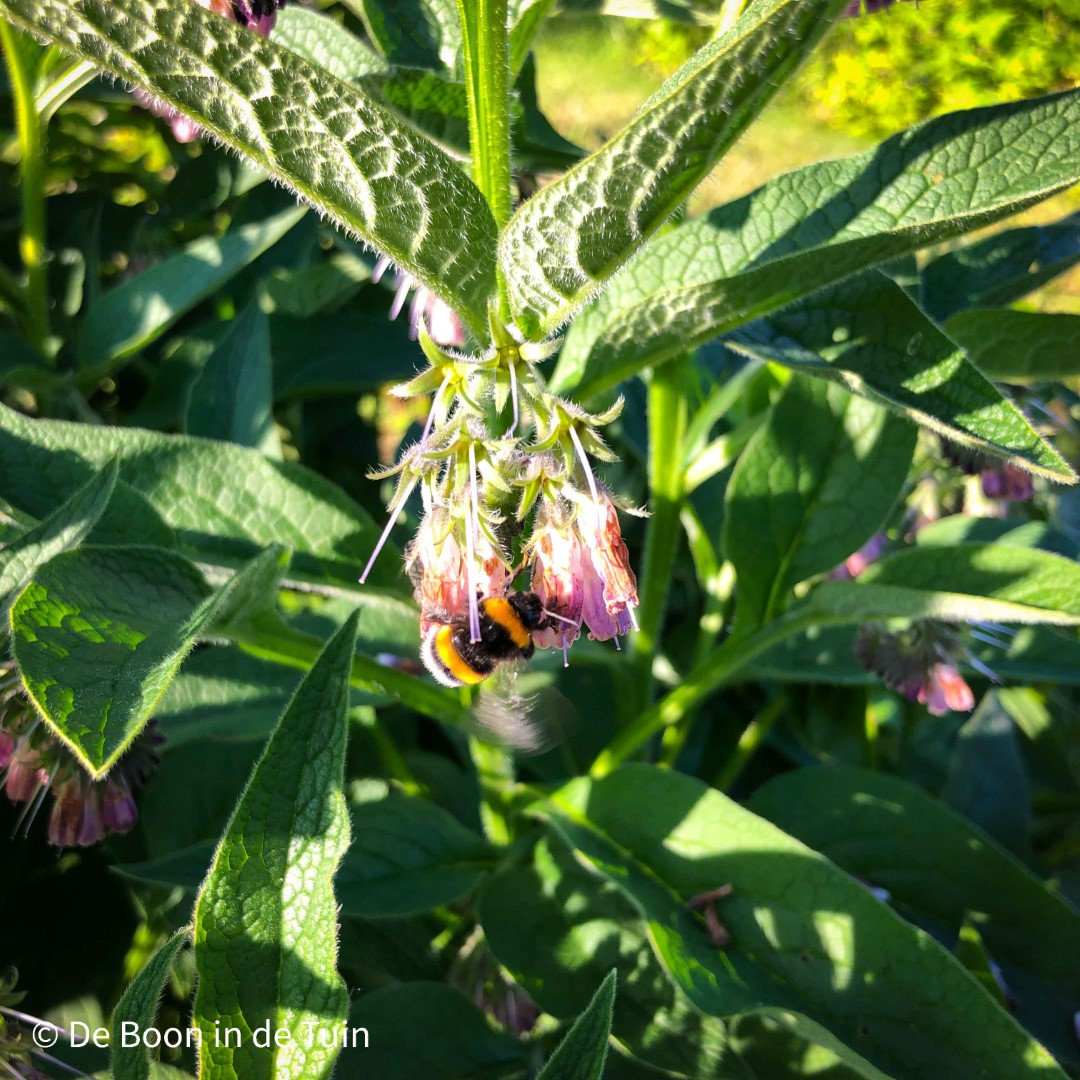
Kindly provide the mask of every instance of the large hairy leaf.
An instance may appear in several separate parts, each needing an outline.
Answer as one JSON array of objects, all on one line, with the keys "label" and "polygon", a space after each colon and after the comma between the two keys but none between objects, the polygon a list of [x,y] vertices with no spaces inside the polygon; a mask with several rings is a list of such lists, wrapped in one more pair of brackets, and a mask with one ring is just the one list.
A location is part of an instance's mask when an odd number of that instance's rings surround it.
[{"label": "large hairy leaf", "polygon": [[993,956],[1056,983],[1074,995],[1080,994],[1080,913],[1063,897],[964,818],[911,783],[885,774],[846,768],[806,768],[770,780],[750,801],[751,808],[865,881],[888,890],[899,910],[930,919],[955,934],[966,917],[974,921]]},{"label": "large hairy leaf", "polygon": [[[0,465],[6,499],[19,508],[41,519],[88,481],[114,456],[120,461],[120,480],[126,482],[175,533],[180,544],[200,561],[235,567],[269,544],[282,544],[295,552],[290,575],[325,582],[327,575],[353,588],[377,538],[378,530],[367,514],[332,483],[294,463],[273,461],[256,451],[206,440],[139,430],[30,419],[0,405]],[[390,559],[375,568],[375,580],[396,581],[399,572]]]},{"label": "large hairy leaf", "polygon": [[740,458],[727,490],[723,538],[724,556],[734,564],[738,580],[738,622],[746,629],[779,614],[796,583],[834,567],[861,547],[883,524],[904,486],[915,448],[917,428],[881,407],[851,394],[833,383],[793,378],[773,408],[766,426],[756,433]]},{"label": "large hairy leaf", "polygon": [[682,226],[658,240],[613,282],[609,291],[578,319],[569,333],[554,381],[556,388],[579,386],[581,393],[601,391],[637,371],[870,266],[881,264],[934,242],[977,229],[1042,200],[1080,180],[1080,90],[1059,95],[949,114],[902,132],[872,150],[849,158],[817,163],[780,176],[750,194]]},{"label": "large hairy leaf", "polygon": [[617,981],[616,973],[613,969],[606,977],[586,1009],[578,1018],[536,1080],[602,1080],[607,1053]]},{"label": "large hairy leaf", "polygon": [[993,455],[1012,459],[1016,464],[1059,481],[1072,482],[1076,477],[1061,456],[1036,432],[1028,419],[971,363],[960,349],[906,296],[902,288],[882,273],[869,272],[811,295],[789,307],[731,333],[725,341],[731,349],[754,358],[779,363],[805,374],[838,381],[852,391],[881,403],[955,441]]},{"label": "large hairy leaf", "polygon": [[495,225],[483,197],[456,163],[397,119],[385,105],[292,52],[192,3],[169,0],[0,0],[0,14],[150,93],[198,122],[206,131],[255,162],[338,224],[378,248],[456,308],[480,337],[487,335],[487,302],[494,290]]},{"label": "large hairy leaf", "polygon": [[[202,1033],[201,1080],[241,1076],[248,1080],[316,1080],[331,1074],[348,1008],[348,991],[337,969],[337,910],[331,881],[350,839],[342,784],[347,735],[348,671],[355,644],[356,623],[353,618],[334,636],[299,687],[258,762],[220,844],[196,905],[194,941],[199,981],[192,1020]],[[241,1038],[226,1045],[214,1035],[217,1024],[240,1028]],[[270,1038],[260,1045],[254,1033],[268,1024]],[[274,1038],[277,1031],[289,1032],[286,1043]]]},{"label": "large hairy leaf", "polygon": [[26,690],[54,732],[94,776],[104,775],[142,730],[188,652],[245,585],[248,576],[258,576],[272,553],[259,557],[212,594],[193,564],[173,552],[151,548],[83,548],[59,555],[40,568],[12,606],[10,620],[13,650]]},{"label": "large hairy leaf", "polygon": [[844,3],[833,0],[755,0],[731,30],[700,50],[643,105],[632,121],[605,146],[530,199],[510,221],[499,242],[499,262],[515,319],[526,336],[537,338],[549,334],[584,304],[682,202],[736,139],[825,30]]},{"label": "large hairy leaf", "polygon": [[1018,311],[1007,309],[971,309],[949,316],[944,325],[946,332],[968,352],[971,358],[986,375],[996,380],[1013,383],[1037,381],[1053,382],[1072,378],[1080,373],[1080,356],[1076,346],[1080,336],[1080,315],[1071,314]]},{"label": "large hairy leaf", "polygon": [[[643,764],[624,768],[599,781],[576,779],[534,809],[590,869],[627,895],[645,922],[656,955],[671,977],[702,1010],[719,1017],[757,1010],[828,1037],[828,1046],[857,1067],[862,1059],[899,1080],[951,1080],[958,1076],[1018,1080],[1022,1077],[1064,1077],[1050,1058],[942,947],[877,901],[868,890],[815,852],[697,780]],[[734,890],[720,905],[720,916],[732,939],[723,949],[711,942],[704,926],[687,907],[688,901],[729,882]]]}]

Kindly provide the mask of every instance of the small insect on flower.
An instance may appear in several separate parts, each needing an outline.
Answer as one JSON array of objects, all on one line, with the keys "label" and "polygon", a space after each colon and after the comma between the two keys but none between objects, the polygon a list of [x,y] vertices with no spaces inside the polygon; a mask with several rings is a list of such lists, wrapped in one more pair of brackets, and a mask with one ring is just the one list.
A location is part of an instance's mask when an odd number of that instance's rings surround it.
[{"label": "small insect on flower", "polygon": [[548,617],[538,596],[531,592],[513,592],[504,597],[488,597],[479,602],[480,640],[472,641],[468,615],[462,614],[445,623],[431,622],[423,642],[421,657],[427,669],[438,682],[451,688],[478,684],[489,678],[500,664],[529,659],[534,653],[533,633],[545,625]]}]

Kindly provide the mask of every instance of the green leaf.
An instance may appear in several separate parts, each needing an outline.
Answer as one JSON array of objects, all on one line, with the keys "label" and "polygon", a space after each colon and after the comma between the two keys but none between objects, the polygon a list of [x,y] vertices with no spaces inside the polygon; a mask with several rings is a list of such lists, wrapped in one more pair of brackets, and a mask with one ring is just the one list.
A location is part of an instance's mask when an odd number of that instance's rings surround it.
[{"label": "green leaf", "polygon": [[917,546],[952,546],[971,543],[991,543],[1036,548],[1072,558],[1079,554],[1077,544],[1045,522],[1034,520],[1027,521],[1015,518],[983,518],[954,514],[940,519],[919,529],[913,539]]},{"label": "green leaf", "polygon": [[13,22],[98,65],[189,116],[223,143],[260,165],[272,177],[298,193],[341,228],[372,244],[453,306],[483,341],[488,337],[487,301],[494,292],[495,225],[482,196],[454,161],[396,119],[386,106],[285,49],[194,4],[162,0],[0,0],[0,11]]},{"label": "green leaf", "polygon": [[870,273],[828,288],[731,334],[724,340],[729,348],[759,360],[772,360],[805,374],[836,380],[853,392],[879,402],[953,440],[986,453],[1009,459],[1019,466],[1061,482],[1074,483],[1076,475],[1056,451],[1040,437],[1020,411],[972,365],[961,350],[927,318],[893,281],[878,273]]},{"label": "green leaf", "polygon": [[304,216],[304,209],[291,208],[264,221],[238,226],[219,238],[197,239],[180,252],[130,278],[110,291],[90,307],[80,327],[78,346],[81,379],[89,386],[115,368],[117,361],[133,354],[160,335],[197,304],[218,292],[222,286],[285,235]]},{"label": "green leaf", "polygon": [[465,84],[445,81],[433,72],[413,69],[398,69],[389,76],[367,80],[367,84],[378,91],[395,112],[411,122],[439,145],[458,155],[467,156],[469,151],[469,124],[467,94]]},{"label": "green leaf", "polygon": [[[1019,858],[1031,858],[1030,827],[1031,791],[1017,728],[992,691],[985,696],[973,714],[960,729],[950,758],[948,775],[941,796],[945,803],[979,827],[1004,848]],[[1071,941],[1080,926],[1073,924]],[[1080,977],[1074,988],[1080,994]],[[1080,960],[1080,949],[1074,956]]]},{"label": "green leaf", "polygon": [[29,580],[38,566],[60,553],[81,543],[103,514],[113,492],[118,472],[117,462],[112,460],[82,488],[77,491],[47,518],[0,549],[0,602],[9,597]]},{"label": "green leaf", "polygon": [[570,1031],[559,1045],[550,1059],[538,1075],[537,1080],[601,1080],[604,1071],[616,992],[617,976],[613,969],[605,978],[585,1011],[578,1017]]},{"label": "green leaf", "polygon": [[1080,315],[1073,314],[974,309],[952,315],[944,323],[945,332],[966,350],[975,364],[990,378],[1011,383],[1039,381],[1055,382],[1073,378],[1080,373],[1080,360],[1076,348],[1080,327]]},{"label": "green leaf", "polygon": [[279,315],[287,315],[306,320],[308,327],[313,325],[312,316],[340,308],[356,294],[371,278],[372,268],[367,261],[348,252],[339,252],[328,259],[311,265],[281,270],[262,282],[263,298],[263,309]]},{"label": "green leaf", "polygon": [[[355,645],[356,622],[354,617],[333,637],[299,687],[258,762],[225,833],[195,907],[195,952],[199,981],[192,1020],[202,1033],[201,1079],[242,1076],[247,1080],[314,1080],[331,1074],[348,1010],[348,993],[336,970],[337,930],[332,878],[349,842],[348,818],[341,789],[347,736],[348,672]],[[240,1029],[241,1038],[227,1047],[214,1038],[217,1023]],[[258,1046],[254,1035],[260,1029],[269,1031],[268,1045]],[[290,1033],[286,1046],[274,1040],[278,1030]]]},{"label": "green leaf", "polygon": [[384,73],[387,68],[386,62],[332,17],[294,5],[285,8],[278,14],[273,33],[274,42],[291,50],[310,63],[322,68],[337,79],[350,80],[366,76]]},{"label": "green leaf", "polygon": [[126,879],[143,884],[177,887],[194,896],[205,879],[217,848],[217,841],[205,840],[190,846],[177,849],[157,858],[136,863],[112,865],[110,869]]},{"label": "green leaf", "polygon": [[417,353],[415,343],[409,341],[407,323],[387,319],[384,315],[370,313],[362,316],[328,315],[314,320],[272,316],[270,320],[274,366],[273,380],[275,400],[356,394],[376,389],[385,383],[405,381],[415,373]]},{"label": "green leaf", "polygon": [[272,551],[256,559],[212,594],[194,566],[175,553],[153,548],[83,548],[59,555],[41,567],[13,604],[10,615],[13,652],[27,692],[50,727],[95,778],[104,775],[140,733],[188,652],[252,575],[257,575]]},{"label": "green leaf", "polygon": [[266,740],[292,694],[300,675],[292,669],[258,660],[232,645],[215,645],[197,649],[187,660],[160,703],[155,714],[167,738],[170,751],[185,744],[212,740],[235,741]]},{"label": "green leaf", "polygon": [[952,547],[924,547],[897,552],[869,566],[856,581],[826,582],[813,591],[804,610],[821,617],[821,621],[853,623],[899,617],[940,619],[963,622],[1042,623],[1063,626],[1080,625],[1080,565],[1068,559],[1039,550],[1008,546],[971,544]]},{"label": "green leaf", "polygon": [[892,902],[901,913],[936,923],[949,934],[958,933],[965,919],[972,919],[993,956],[1059,986],[1075,997],[1080,993],[1080,914],[1065,898],[967,820],[908,781],[882,773],[850,768],[806,768],[787,773],[768,782],[752,796],[748,806],[860,879],[889,891]]},{"label": "green leaf", "polygon": [[612,885],[595,880],[559,842],[543,840],[536,846],[533,866],[502,868],[482,889],[479,916],[486,940],[495,956],[543,1011],[567,1021],[589,1006],[589,989],[609,969],[617,970],[620,988],[613,1012],[612,1031],[616,1044],[651,1066],[670,1074],[713,1080],[722,1073],[726,1039],[723,1022],[702,1014],[667,977],[652,953],[646,933],[629,901]]},{"label": "green leaf", "polygon": [[[42,518],[116,457],[120,460],[120,480],[130,485],[175,532],[181,546],[201,562],[236,567],[270,544],[283,544],[294,552],[291,576],[324,583],[328,577],[353,590],[380,532],[365,512],[332,483],[296,463],[272,461],[256,451],[204,440],[131,429],[29,419],[0,405],[0,473],[4,478],[4,496],[19,509]],[[401,574],[391,558],[376,566],[372,581],[397,581]]]},{"label": "green leaf", "polygon": [[345,914],[367,917],[398,917],[416,914],[456,902],[471,893],[494,864],[494,852],[482,837],[460,824],[451,814],[428,800],[392,794],[385,798],[362,803],[351,808],[354,840],[338,874],[337,894]]},{"label": "green leaf", "polygon": [[1080,262],[1080,212],[1052,224],[1004,231],[931,260],[921,271],[921,292],[925,309],[936,320],[941,321],[968,308],[990,308],[1010,305]]},{"label": "green leaf", "polygon": [[461,68],[462,33],[454,0],[352,0],[362,15],[365,27],[382,56],[394,67],[429,69],[453,75]]},{"label": "green leaf", "polygon": [[957,943],[954,952],[958,959],[988,993],[1002,1006],[1007,1006],[1006,998],[994,975],[990,959],[978,930],[972,925],[966,923],[961,926]]},{"label": "green leaf", "polygon": [[735,566],[738,583],[738,622],[745,630],[760,625],[781,613],[796,583],[837,566],[880,530],[905,484],[915,447],[917,427],[832,383],[793,377],[772,409],[766,425],[754,435],[735,469],[727,489],[723,539],[724,554]]},{"label": "green leaf", "polygon": [[231,322],[223,339],[208,359],[192,389],[185,426],[187,433],[254,448],[273,457],[281,457],[280,443],[275,429],[272,408],[271,352],[268,319],[259,307],[257,300],[252,300],[244,311]]},{"label": "green leaf", "polygon": [[[599,781],[576,779],[534,809],[589,869],[624,892],[644,918],[655,953],[669,975],[700,1009],[718,1017],[759,1010],[808,1034],[858,1069],[877,1075],[875,1067],[898,1079],[1064,1077],[1049,1055],[991,1000],[950,954],[879,902],[863,887],[816,853],[697,780],[645,765],[625,767]],[[724,950],[711,943],[705,928],[686,906],[691,899],[731,882],[734,892],[718,903],[719,915],[732,940]]]},{"label": "green leaf", "polygon": [[368,1036],[367,1050],[362,1036],[357,1036],[360,1049],[343,1053],[335,1074],[338,1080],[372,1080],[377,1077],[398,1080],[447,1080],[517,1078],[527,1075],[525,1045],[502,1030],[497,1030],[484,1014],[458,990],[443,983],[417,981],[390,986],[365,994],[352,1004],[348,1026],[351,1031],[363,1030]]},{"label": "green leaf", "polygon": [[552,387],[596,393],[643,367],[781,307],[817,289],[930,244],[977,229],[1040,201],[1080,180],[1080,90],[1053,96],[952,113],[904,131],[864,154],[817,163],[773,179],[754,192],[671,231],[635,260],[597,303],[578,319],[568,336]]},{"label": "green leaf", "polygon": [[190,931],[185,928],[172,936],[158,949],[127,988],[113,1012],[111,1023],[112,1030],[110,1065],[112,1080],[150,1080],[153,1063],[148,1050],[140,1041],[134,1046],[125,1046],[121,1037],[125,1024],[133,1024],[135,1030],[141,1033],[153,1027],[161,994],[173,963],[190,937]]},{"label": "green leaf", "polygon": [[673,212],[727,150],[827,28],[843,5],[835,0],[755,0],[729,32],[702,48],[643,105],[631,122],[605,146],[531,198],[512,218],[499,241],[499,262],[516,322],[527,338],[546,337],[580,308]]}]

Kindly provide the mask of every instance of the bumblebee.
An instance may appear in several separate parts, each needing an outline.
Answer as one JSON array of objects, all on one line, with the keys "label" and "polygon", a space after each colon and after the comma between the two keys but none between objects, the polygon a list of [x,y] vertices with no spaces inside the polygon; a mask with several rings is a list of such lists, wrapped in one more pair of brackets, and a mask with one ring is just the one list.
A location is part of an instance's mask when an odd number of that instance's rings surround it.
[{"label": "bumblebee", "polygon": [[242,26],[250,26],[262,18],[268,18],[286,5],[287,0],[232,0],[230,4],[235,22]]},{"label": "bumblebee", "polygon": [[420,657],[426,668],[439,683],[450,688],[479,684],[489,678],[501,665],[531,658],[534,652],[532,632],[543,627],[547,616],[539,597],[533,592],[513,592],[504,597],[490,597],[479,600],[480,641],[470,641],[469,619],[467,615],[456,616],[448,623],[433,623],[425,634]]}]

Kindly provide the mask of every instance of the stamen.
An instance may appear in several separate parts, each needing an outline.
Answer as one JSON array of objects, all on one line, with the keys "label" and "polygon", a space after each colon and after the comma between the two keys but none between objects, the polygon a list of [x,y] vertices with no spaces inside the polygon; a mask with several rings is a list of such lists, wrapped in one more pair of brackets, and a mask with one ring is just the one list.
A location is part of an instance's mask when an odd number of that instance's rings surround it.
[{"label": "stamen", "polygon": [[516,366],[512,358],[508,363],[512,408],[512,425],[507,434],[508,436],[516,433],[519,423],[519,408],[518,387],[516,375]]},{"label": "stamen", "polygon": [[992,646],[1003,651],[1007,650],[1010,644],[988,633],[984,633],[978,630],[970,630],[970,636],[975,639]]},{"label": "stamen", "polygon": [[424,287],[416,290],[410,303],[409,316],[409,339],[415,341],[419,336],[419,330],[420,324],[424,317],[424,311],[430,296],[429,290]]},{"label": "stamen", "polygon": [[394,298],[389,313],[389,319],[392,321],[396,319],[400,313],[413,283],[410,275],[402,275],[401,281],[398,283]]},{"label": "stamen", "polygon": [[6,1006],[0,1006],[0,1012],[12,1017],[24,1024],[32,1026],[43,1026],[70,1040],[72,1035],[68,1030],[48,1021],[24,1013],[16,1009]]},{"label": "stamen", "polygon": [[378,284],[381,279],[392,264],[391,259],[385,255],[380,255],[377,260],[371,276],[371,280],[372,284]]},{"label": "stamen", "polygon": [[626,606],[626,610],[632,626],[635,632],[639,632],[640,628],[635,614],[633,605],[627,604]]},{"label": "stamen", "polygon": [[431,430],[436,410],[444,390],[450,377],[450,373],[448,371],[444,376],[441,384],[433,397],[432,401],[420,441],[421,450],[426,443]]},{"label": "stamen", "polygon": [[547,617],[555,619],[576,627],[578,624],[572,619],[562,616],[555,612],[545,609],[541,609],[543,614]]},{"label": "stamen", "polygon": [[574,427],[570,426],[568,430],[571,438],[573,442],[588,483],[589,488],[594,502],[599,503],[599,498],[595,479],[580,439]]},{"label": "stamen", "polygon": [[1002,678],[987,665],[974,656],[969,650],[965,650],[965,659],[971,667],[995,684],[1000,684],[1003,682]]},{"label": "stamen", "polygon": [[475,443],[469,443],[470,499],[472,516],[466,531],[467,551],[467,569],[469,596],[469,626],[471,644],[481,641],[476,577],[477,565],[476,542],[479,531],[479,506],[476,476]]},{"label": "stamen", "polygon": [[411,494],[420,477],[416,477],[410,482],[403,495],[397,502],[396,508],[391,507],[389,519],[363,572],[359,579],[359,584],[365,584],[368,576],[380,551],[387,541],[404,504]]},{"label": "stamen", "polygon": [[617,651],[622,651],[620,642],[619,638],[616,634],[613,639]]},{"label": "stamen", "polygon": [[568,648],[567,635],[563,634],[561,642],[564,662],[564,669],[569,667]]},{"label": "stamen", "polygon": [[59,768],[59,761],[54,766],[47,780],[32,799],[28,801],[24,810],[16,824],[16,832],[23,824],[23,820],[25,817],[25,828],[23,832],[24,837],[29,835],[29,831],[38,813]]}]

